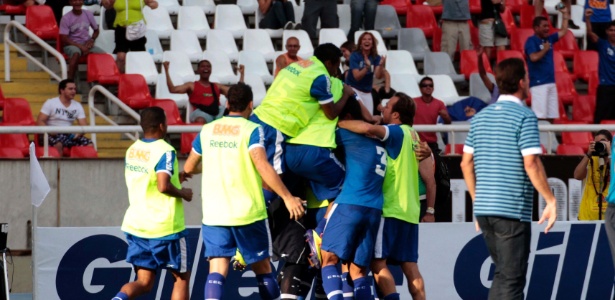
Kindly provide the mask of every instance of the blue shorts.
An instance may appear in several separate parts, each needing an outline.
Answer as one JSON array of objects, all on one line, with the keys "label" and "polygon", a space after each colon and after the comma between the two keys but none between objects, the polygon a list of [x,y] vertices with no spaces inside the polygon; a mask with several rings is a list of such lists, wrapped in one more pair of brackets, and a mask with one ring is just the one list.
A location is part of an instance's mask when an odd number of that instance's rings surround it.
[{"label": "blue shorts", "polygon": [[378,209],[358,205],[346,204],[333,204],[323,235],[321,249],[335,254],[344,261],[350,262],[363,267],[369,267],[373,256],[376,239],[381,219],[382,211]]},{"label": "blue shorts", "polygon": [[264,134],[265,149],[269,163],[271,164],[278,174],[283,174],[286,168],[284,164],[285,141],[288,137],[279,130],[260,120],[256,114],[252,114],[249,119],[249,120],[262,126]]},{"label": "blue shorts", "polygon": [[269,220],[265,219],[247,225],[239,226],[214,226],[202,225],[202,236],[205,249],[204,257],[208,258],[215,257],[230,257],[234,256],[238,247],[247,264],[252,264],[272,256],[272,244],[268,221]]},{"label": "blue shorts", "polygon": [[418,262],[418,224],[414,224],[394,218],[387,218],[381,217],[380,226],[376,240],[376,245],[374,253],[374,258],[381,259],[387,259],[389,263]]},{"label": "blue shorts", "polygon": [[307,145],[287,144],[285,151],[286,167],[295,174],[308,180],[314,194],[319,201],[335,199],[339,194],[344,181],[345,173],[344,167],[337,159],[330,149],[315,146]]},{"label": "blue shorts", "polygon": [[187,243],[184,235],[178,239],[167,240],[151,239],[142,238],[126,233],[126,238],[128,242],[128,246],[126,262],[133,264],[134,266],[152,270],[163,268],[174,270],[180,273],[184,273],[191,270],[191,263],[188,258],[189,256]]}]

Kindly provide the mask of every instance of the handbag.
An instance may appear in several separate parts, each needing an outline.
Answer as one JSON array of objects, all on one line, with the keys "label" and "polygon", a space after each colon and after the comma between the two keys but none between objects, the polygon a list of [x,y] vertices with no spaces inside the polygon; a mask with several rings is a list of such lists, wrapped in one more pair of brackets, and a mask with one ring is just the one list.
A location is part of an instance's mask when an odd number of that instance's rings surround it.
[{"label": "handbag", "polygon": [[[146,32],[147,28],[144,20],[142,19],[138,21],[131,24],[126,27],[126,39],[129,41],[133,41],[142,38],[146,35]],[[126,4],[126,19],[128,19],[128,0],[125,0]],[[142,0],[139,0],[140,5],[142,11],[143,7]]]},{"label": "handbag", "polygon": [[494,18],[495,20],[493,25],[494,27],[494,32],[496,36],[507,38],[509,37],[509,34],[499,12],[494,8]]}]

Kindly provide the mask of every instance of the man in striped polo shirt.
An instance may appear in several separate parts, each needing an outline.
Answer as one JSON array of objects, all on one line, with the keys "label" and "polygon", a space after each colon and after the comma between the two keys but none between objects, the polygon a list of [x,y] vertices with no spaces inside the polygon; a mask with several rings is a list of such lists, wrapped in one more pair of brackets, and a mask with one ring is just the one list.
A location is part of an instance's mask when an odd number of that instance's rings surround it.
[{"label": "man in striped polo shirt", "polygon": [[527,263],[530,251],[531,223],[534,187],[544,197],[547,204],[538,223],[542,224],[547,218],[546,234],[556,221],[556,200],[549,187],[543,165],[540,159],[541,150],[536,116],[521,100],[527,98],[529,80],[522,60],[514,58],[502,61],[496,68],[496,81],[501,94],[496,103],[484,109],[472,118],[470,130],[464,147],[461,166],[469,192],[474,202],[474,212],[477,222],[477,230],[482,230],[485,241],[495,265],[495,273],[488,299],[524,299],[523,291],[526,283]]}]

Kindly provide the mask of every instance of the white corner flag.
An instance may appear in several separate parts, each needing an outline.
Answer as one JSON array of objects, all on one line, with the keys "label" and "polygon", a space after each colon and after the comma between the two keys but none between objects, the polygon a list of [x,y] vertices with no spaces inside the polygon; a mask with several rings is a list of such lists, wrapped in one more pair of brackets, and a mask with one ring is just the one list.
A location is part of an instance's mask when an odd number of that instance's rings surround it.
[{"label": "white corner flag", "polygon": [[33,206],[39,207],[43,202],[50,191],[50,187],[46,178],[36,157],[35,148],[34,143],[31,143],[29,148],[30,158],[30,181],[31,201]]}]

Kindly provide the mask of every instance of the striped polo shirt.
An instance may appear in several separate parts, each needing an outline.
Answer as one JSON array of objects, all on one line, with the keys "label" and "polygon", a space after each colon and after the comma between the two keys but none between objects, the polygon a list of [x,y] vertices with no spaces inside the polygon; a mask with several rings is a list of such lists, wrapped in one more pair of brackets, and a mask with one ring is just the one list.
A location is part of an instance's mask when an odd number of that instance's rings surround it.
[{"label": "striped polo shirt", "polygon": [[536,115],[517,98],[511,95],[501,95],[496,103],[487,107],[472,118],[470,130],[463,149],[464,153],[473,154],[476,183],[476,192],[474,204],[474,215],[479,216],[497,216],[529,222],[531,219],[534,189],[524,168],[523,156],[542,154]]}]

